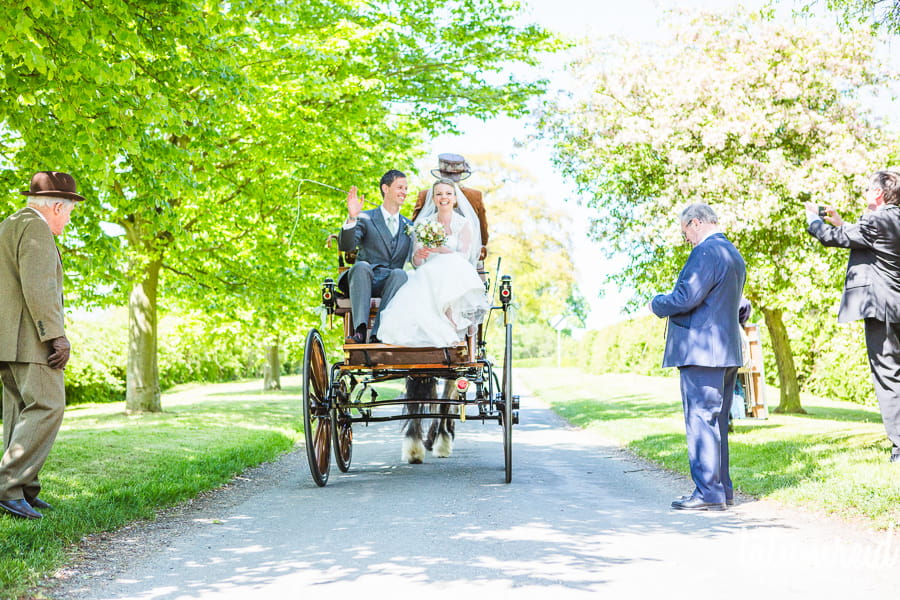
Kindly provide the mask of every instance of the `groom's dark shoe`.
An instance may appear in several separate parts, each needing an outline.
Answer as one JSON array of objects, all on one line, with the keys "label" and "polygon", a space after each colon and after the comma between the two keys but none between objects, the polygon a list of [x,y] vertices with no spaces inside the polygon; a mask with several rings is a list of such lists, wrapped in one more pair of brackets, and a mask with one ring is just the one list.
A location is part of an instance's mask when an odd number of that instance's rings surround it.
[{"label": "groom's dark shoe", "polygon": [[360,325],[353,334],[345,338],[345,344],[362,344],[366,343],[366,339],[367,327],[364,325]]},{"label": "groom's dark shoe", "polygon": [[726,503],[709,503],[704,501],[700,498],[692,496],[686,499],[682,498],[673,501],[671,505],[673,509],[683,510],[722,511],[726,509]]},{"label": "groom's dark shoe", "polygon": [[15,500],[6,500],[0,501],[0,507],[17,517],[29,519],[41,519],[42,515],[36,511],[23,499],[19,499]]}]

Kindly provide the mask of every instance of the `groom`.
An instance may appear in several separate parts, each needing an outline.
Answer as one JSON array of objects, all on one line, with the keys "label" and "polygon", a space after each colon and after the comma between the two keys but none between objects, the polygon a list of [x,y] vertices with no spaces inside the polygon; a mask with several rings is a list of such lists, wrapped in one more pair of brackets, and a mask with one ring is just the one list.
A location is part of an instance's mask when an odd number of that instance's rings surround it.
[{"label": "groom", "polygon": [[[405,228],[412,222],[399,213],[407,194],[407,180],[405,174],[393,168],[383,175],[380,181],[383,203],[379,208],[363,211],[363,198],[357,194],[357,188],[352,186],[347,196],[348,218],[343,226],[339,239],[339,248],[343,253],[359,249],[356,262],[351,269],[343,274],[338,284],[341,289],[348,289],[346,276],[349,280],[349,294],[351,302],[353,333],[344,340],[348,344],[361,344],[367,342],[367,330],[372,297],[381,297],[380,310],[384,309],[397,291],[408,279],[402,267],[410,258],[413,243]],[[378,343],[377,335],[380,319],[380,311],[374,321],[371,334],[371,343]]]}]

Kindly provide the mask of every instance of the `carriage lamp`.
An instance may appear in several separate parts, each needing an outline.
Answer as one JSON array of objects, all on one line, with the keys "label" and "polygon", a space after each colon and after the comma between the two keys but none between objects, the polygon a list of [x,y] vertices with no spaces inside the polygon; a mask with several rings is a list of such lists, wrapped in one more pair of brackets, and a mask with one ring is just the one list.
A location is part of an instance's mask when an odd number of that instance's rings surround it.
[{"label": "carriage lamp", "polygon": [[321,297],[323,305],[328,309],[329,313],[332,313],[335,303],[335,281],[331,278],[326,278],[323,282],[322,286]]},{"label": "carriage lamp", "polygon": [[501,303],[505,306],[508,306],[512,298],[512,294],[511,275],[502,275],[499,291]]}]

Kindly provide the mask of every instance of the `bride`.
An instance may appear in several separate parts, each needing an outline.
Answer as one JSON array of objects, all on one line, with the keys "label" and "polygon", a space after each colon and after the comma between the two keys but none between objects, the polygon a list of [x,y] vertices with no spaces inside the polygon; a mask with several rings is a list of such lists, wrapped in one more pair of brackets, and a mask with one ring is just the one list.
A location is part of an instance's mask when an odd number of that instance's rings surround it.
[{"label": "bride", "polygon": [[396,345],[426,347],[445,347],[460,342],[469,330],[482,321],[490,305],[486,296],[484,285],[475,268],[481,250],[480,229],[476,213],[453,180],[441,179],[432,186],[422,210],[415,221],[415,226],[431,220],[443,226],[446,240],[441,247],[427,247],[415,238],[412,263],[416,268],[382,313],[379,335],[382,342]]}]

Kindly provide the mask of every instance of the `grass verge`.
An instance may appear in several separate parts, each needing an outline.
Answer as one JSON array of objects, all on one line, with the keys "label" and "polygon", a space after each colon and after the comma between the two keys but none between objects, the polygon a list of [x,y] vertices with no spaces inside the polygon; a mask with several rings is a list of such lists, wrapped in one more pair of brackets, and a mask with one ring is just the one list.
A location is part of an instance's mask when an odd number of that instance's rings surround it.
[{"label": "grass verge", "polygon": [[[900,528],[900,467],[888,463],[889,446],[878,410],[854,404],[804,396],[803,403],[808,415],[778,415],[771,413],[766,420],[747,419],[734,421],[734,431],[729,437],[731,475],[737,490],[754,496],[770,498],[786,504],[838,515],[843,518],[862,521],[878,529]],[[677,377],[651,377],[629,374],[587,374],[578,369],[533,368],[516,370],[516,375],[525,386],[573,424],[594,430],[641,456],[682,474],[689,475],[682,410]],[[767,394],[770,410],[777,404],[777,390],[769,387]]]},{"label": "grass verge", "polygon": [[163,413],[135,416],[124,415],[124,403],[95,405],[83,404],[68,409],[57,442],[41,474],[42,498],[54,506],[41,521],[28,521],[0,515],[0,599],[21,597],[66,561],[68,547],[90,533],[113,530],[137,519],[152,519],[159,509],[171,506],[226,483],[244,469],[273,459],[292,448],[302,435],[301,391],[296,378],[285,378],[282,383],[293,383],[281,391],[263,393],[259,382],[181,387],[163,395]]}]

